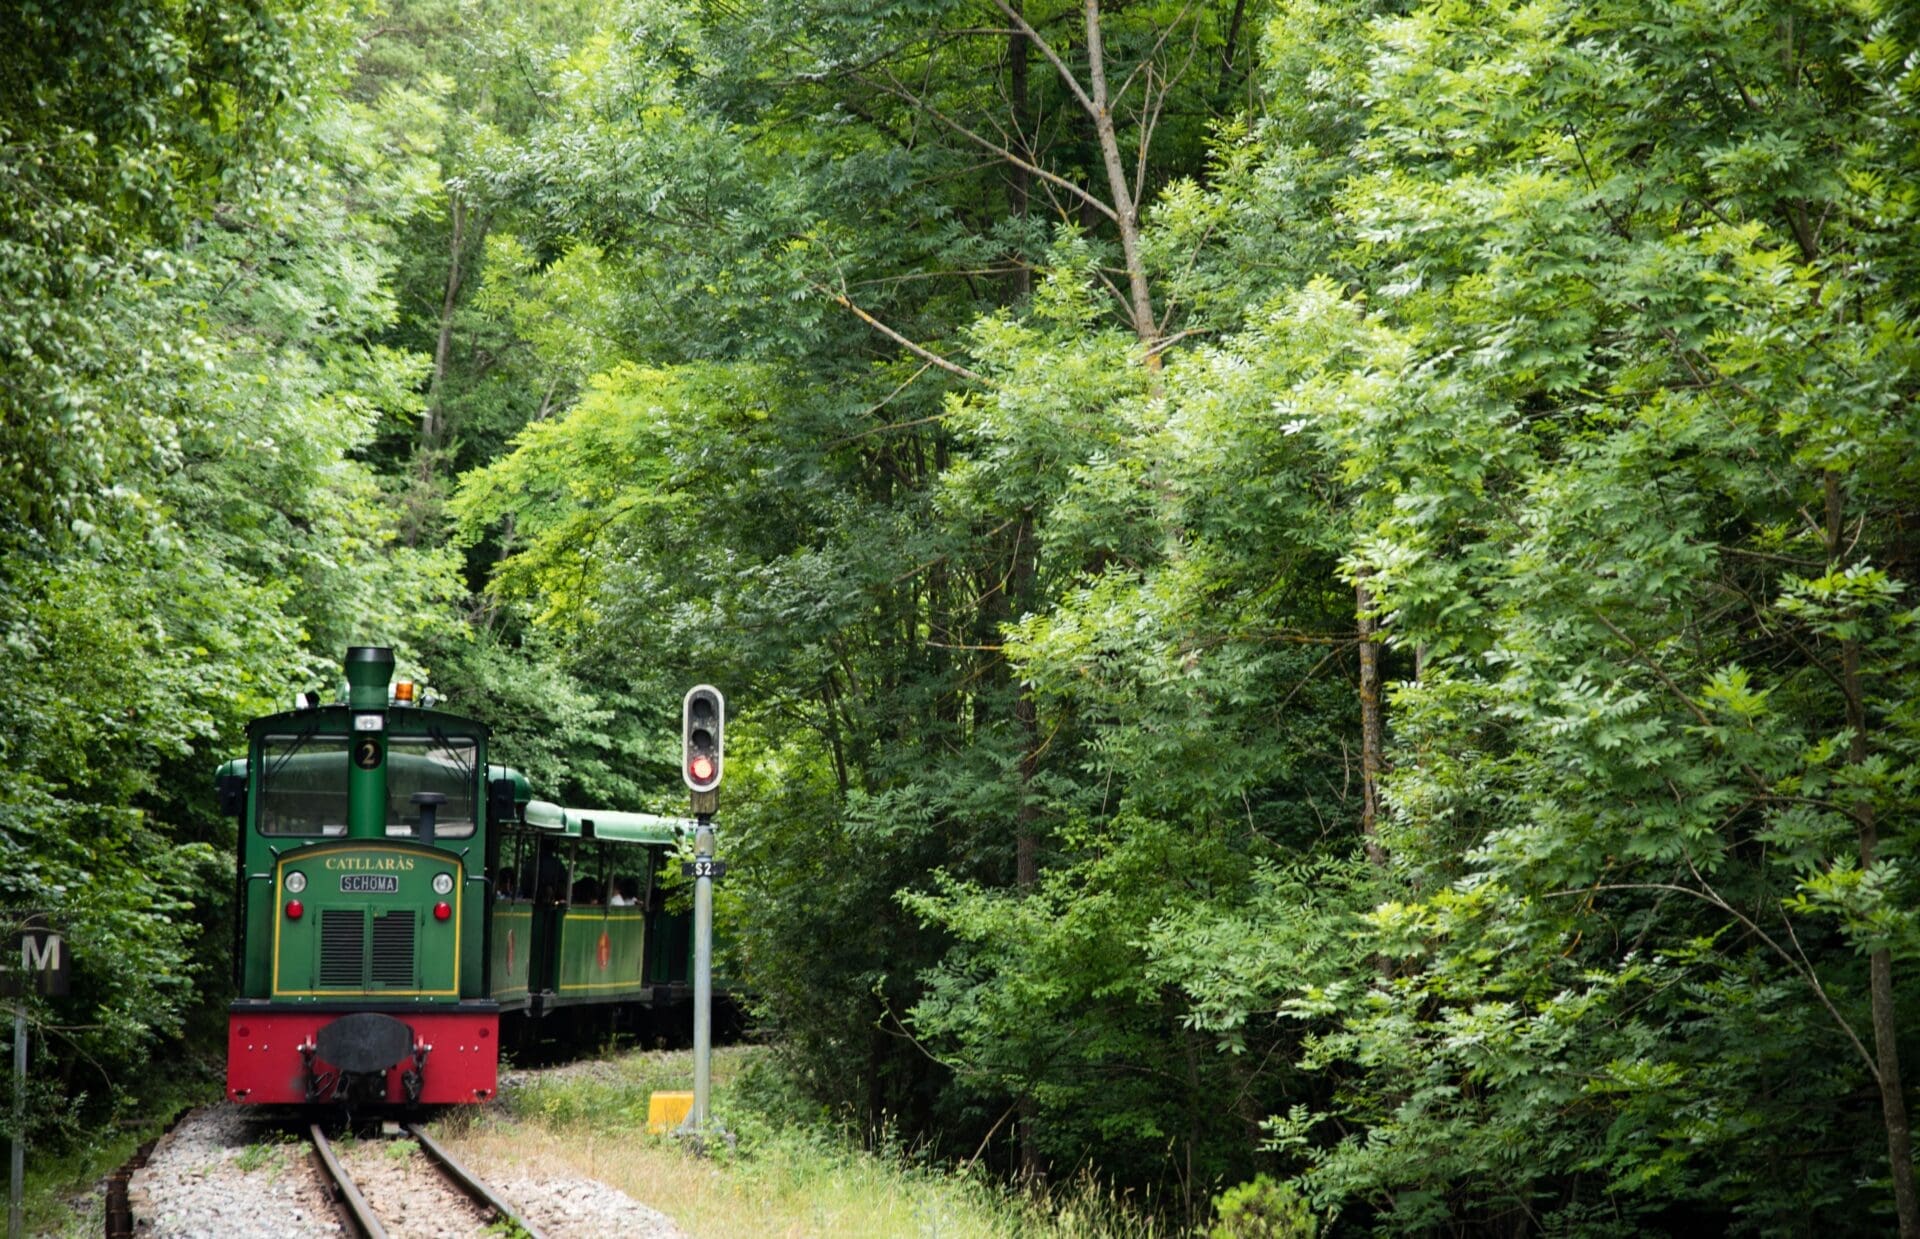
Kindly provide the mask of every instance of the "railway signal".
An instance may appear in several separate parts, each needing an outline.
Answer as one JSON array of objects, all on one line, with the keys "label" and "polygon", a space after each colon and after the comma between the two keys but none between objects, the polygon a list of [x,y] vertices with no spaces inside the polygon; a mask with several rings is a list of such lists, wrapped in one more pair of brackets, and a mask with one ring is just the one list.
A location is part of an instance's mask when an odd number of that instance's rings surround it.
[{"label": "railway signal", "polygon": [[[724,699],[719,690],[709,685],[697,685],[688,691],[683,701],[683,778],[696,797],[716,792],[723,774],[723,733],[725,713]],[[695,811],[702,811],[696,799]]]}]

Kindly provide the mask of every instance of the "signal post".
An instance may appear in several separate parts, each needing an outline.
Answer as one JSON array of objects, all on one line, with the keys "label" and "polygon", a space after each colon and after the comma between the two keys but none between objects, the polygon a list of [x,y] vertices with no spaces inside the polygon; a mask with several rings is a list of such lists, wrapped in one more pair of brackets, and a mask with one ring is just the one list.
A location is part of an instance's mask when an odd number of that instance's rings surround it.
[{"label": "signal post", "polygon": [[700,1142],[711,1134],[726,1135],[710,1117],[712,1002],[712,962],[713,880],[724,872],[724,863],[715,858],[712,818],[717,810],[717,790],[723,774],[725,702],[720,691],[709,685],[696,685],[683,700],[683,777],[691,793],[691,809],[696,818],[695,859],[684,868],[694,879],[694,1102],[679,1132]]}]

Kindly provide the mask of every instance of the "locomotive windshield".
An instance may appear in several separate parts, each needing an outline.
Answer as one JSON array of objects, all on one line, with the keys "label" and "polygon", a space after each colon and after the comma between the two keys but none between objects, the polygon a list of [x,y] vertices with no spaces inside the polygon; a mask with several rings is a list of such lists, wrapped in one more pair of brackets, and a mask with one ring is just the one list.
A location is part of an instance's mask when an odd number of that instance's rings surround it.
[{"label": "locomotive windshield", "polygon": [[348,740],[344,737],[268,736],[262,740],[258,831],[270,835],[346,835],[348,827]]},{"label": "locomotive windshield", "polygon": [[466,738],[393,736],[389,740],[387,755],[387,836],[411,836],[418,828],[420,808],[412,799],[418,793],[439,793],[447,798],[436,812],[435,835],[439,837],[466,837],[475,831],[476,778],[474,741]]}]

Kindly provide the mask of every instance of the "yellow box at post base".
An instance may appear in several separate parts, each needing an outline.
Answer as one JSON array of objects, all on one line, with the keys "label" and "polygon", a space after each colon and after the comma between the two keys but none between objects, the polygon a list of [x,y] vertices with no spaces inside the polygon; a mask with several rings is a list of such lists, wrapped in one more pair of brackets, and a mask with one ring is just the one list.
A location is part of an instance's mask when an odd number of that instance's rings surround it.
[{"label": "yellow box at post base", "polygon": [[669,1133],[683,1122],[691,1110],[694,1094],[690,1091],[661,1091],[650,1093],[649,1103],[648,1132],[659,1134]]}]

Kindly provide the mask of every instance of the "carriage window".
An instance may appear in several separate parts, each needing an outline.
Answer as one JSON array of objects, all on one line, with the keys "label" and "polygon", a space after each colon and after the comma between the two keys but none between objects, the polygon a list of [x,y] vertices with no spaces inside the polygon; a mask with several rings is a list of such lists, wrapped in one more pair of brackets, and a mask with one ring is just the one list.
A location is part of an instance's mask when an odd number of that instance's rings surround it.
[{"label": "carriage window", "polygon": [[616,850],[607,885],[608,896],[607,901],[609,907],[638,907],[643,904],[646,885],[646,868],[647,852],[632,847],[623,847]]},{"label": "carriage window", "polygon": [[533,851],[524,832],[509,828],[502,833],[498,858],[499,863],[494,882],[494,892],[497,899],[526,898],[530,896],[533,878],[529,868],[533,859]]},{"label": "carriage window", "polygon": [[475,830],[476,787],[475,744],[471,739],[457,738],[390,736],[386,761],[387,795],[386,834],[390,837],[404,837],[416,834],[421,811],[411,798],[418,793],[438,793],[447,797],[435,814],[435,837],[467,837]]},{"label": "carriage window", "polygon": [[347,834],[348,808],[348,741],[345,737],[269,736],[262,739],[260,798],[257,829],[265,835],[312,835],[341,836]]}]

